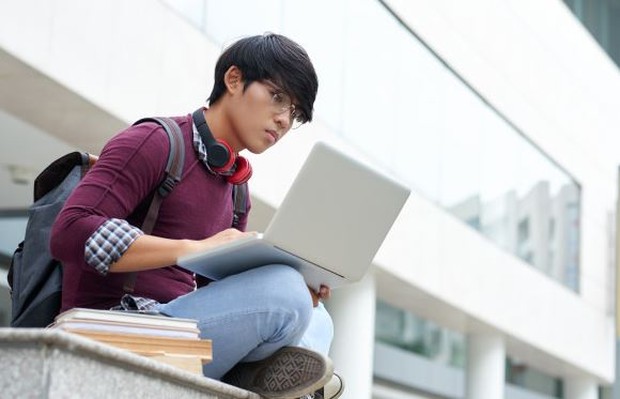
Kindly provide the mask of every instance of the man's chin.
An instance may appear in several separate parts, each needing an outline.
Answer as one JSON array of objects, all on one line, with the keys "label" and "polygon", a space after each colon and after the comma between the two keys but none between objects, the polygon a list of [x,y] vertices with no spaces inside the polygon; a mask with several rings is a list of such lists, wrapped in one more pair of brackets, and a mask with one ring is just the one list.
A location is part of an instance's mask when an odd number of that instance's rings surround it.
[{"label": "man's chin", "polygon": [[247,147],[246,149],[250,152],[254,154],[260,154],[264,152],[268,149],[272,147],[274,145],[267,145],[263,143],[259,143],[258,145],[252,145]]},{"label": "man's chin", "polygon": [[259,147],[255,148],[253,147],[250,147],[246,148],[246,150],[253,154],[261,154],[266,151],[269,147]]}]

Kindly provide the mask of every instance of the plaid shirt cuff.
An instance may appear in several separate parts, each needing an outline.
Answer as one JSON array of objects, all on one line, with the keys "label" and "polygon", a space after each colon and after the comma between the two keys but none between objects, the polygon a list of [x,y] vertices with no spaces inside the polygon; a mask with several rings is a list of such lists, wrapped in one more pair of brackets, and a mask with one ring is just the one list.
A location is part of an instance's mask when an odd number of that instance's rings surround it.
[{"label": "plaid shirt cuff", "polygon": [[110,310],[121,311],[136,311],[140,313],[159,313],[158,310],[161,304],[157,301],[150,298],[133,296],[126,293],[121,299],[120,304],[110,308]]},{"label": "plaid shirt cuff", "polygon": [[132,226],[125,220],[112,218],[103,223],[89,238],[86,242],[85,247],[85,257],[86,263],[93,267],[102,275],[106,275],[111,264],[119,260],[132,243],[140,236],[144,234],[139,228]]}]

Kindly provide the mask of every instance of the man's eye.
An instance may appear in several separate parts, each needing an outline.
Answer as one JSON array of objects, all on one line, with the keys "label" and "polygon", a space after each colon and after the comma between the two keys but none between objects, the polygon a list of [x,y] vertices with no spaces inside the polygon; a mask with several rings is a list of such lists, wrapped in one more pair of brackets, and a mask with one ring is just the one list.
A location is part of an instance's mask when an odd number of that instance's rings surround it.
[{"label": "man's eye", "polygon": [[276,92],[272,94],[272,99],[273,103],[278,104],[282,104],[284,101],[284,96],[283,94],[279,92]]}]

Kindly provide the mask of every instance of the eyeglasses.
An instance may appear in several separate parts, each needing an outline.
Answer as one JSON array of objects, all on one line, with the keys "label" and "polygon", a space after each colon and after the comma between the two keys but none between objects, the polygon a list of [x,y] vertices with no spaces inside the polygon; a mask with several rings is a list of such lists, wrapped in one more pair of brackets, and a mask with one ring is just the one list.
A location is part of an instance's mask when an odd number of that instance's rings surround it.
[{"label": "eyeglasses", "polygon": [[292,98],[281,89],[274,84],[268,81],[262,81],[269,89],[271,96],[270,103],[275,113],[280,114],[290,111],[289,119],[291,128],[296,129],[308,121],[307,120],[303,113],[297,109],[297,105],[293,104]]}]

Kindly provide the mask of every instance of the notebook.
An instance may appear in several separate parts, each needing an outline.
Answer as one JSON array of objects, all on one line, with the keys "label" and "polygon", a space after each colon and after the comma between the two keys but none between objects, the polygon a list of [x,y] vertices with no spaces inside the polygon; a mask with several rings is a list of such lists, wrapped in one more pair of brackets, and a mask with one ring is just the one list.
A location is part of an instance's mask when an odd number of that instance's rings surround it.
[{"label": "notebook", "polygon": [[322,285],[336,288],[348,283],[358,281],[366,274],[375,255],[408,197],[410,190],[398,182],[359,162],[333,147],[321,142],[315,144],[277,211],[263,234],[234,241],[203,252],[192,253],[178,258],[177,265],[214,280],[268,264],[285,264],[298,270],[304,277],[307,284],[317,290]]}]

